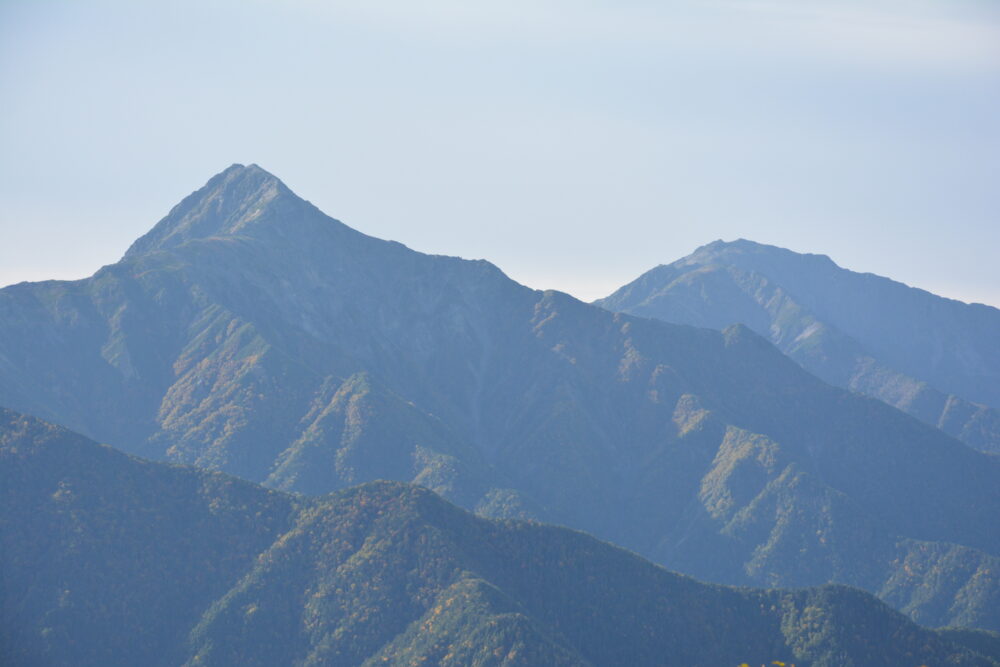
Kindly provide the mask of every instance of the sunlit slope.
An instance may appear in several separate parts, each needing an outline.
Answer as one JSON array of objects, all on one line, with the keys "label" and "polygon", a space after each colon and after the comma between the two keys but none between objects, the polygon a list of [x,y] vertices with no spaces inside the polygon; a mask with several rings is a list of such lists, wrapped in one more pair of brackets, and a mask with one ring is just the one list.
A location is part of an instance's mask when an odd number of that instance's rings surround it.
[{"label": "sunlit slope", "polygon": [[446,665],[717,665],[784,660],[813,666],[990,665],[990,660],[915,624],[864,592],[837,586],[793,591],[733,589],[699,583],[579,532],[532,523],[478,519],[421,487],[378,481],[314,499],[295,498],[219,474],[138,460],[51,425],[0,410],[0,562],[3,574],[0,655],[5,663],[29,665],[435,664]]},{"label": "sunlit slope", "polygon": [[490,263],[427,255],[363,235],[321,213],[259,167],[234,165],[182,202],[117,263],[82,281],[23,284],[0,290],[0,402],[143,456],[219,470],[279,489],[319,494],[380,478],[422,483],[467,508],[491,517],[532,517],[588,531],[680,571],[716,582],[772,586],[846,583],[876,593],[928,626],[953,624],[1000,629],[996,559],[1000,550],[1000,463],[878,401],[863,398],[822,383],[744,326],[717,332],[614,314],[559,293],[534,291],[512,282]]}]

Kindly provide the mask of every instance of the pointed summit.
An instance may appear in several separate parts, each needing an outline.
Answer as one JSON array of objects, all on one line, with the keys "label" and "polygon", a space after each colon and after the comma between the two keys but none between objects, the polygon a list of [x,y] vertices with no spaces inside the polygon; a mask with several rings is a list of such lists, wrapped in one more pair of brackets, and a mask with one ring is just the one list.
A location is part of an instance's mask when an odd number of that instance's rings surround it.
[{"label": "pointed summit", "polygon": [[209,180],[205,186],[186,197],[146,234],[136,240],[125,254],[126,258],[181,245],[191,240],[245,233],[266,220],[301,216],[307,208],[315,211],[314,207],[295,195],[276,177],[255,164],[248,165],[234,164]]}]

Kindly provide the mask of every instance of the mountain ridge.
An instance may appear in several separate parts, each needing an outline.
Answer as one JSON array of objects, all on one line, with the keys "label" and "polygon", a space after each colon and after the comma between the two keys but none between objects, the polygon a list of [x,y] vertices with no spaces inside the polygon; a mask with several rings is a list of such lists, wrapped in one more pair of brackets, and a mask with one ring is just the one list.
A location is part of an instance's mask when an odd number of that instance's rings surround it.
[{"label": "mountain ridge", "polygon": [[1000,336],[1000,310],[981,304],[964,304],[880,276],[841,269],[827,256],[802,254],[741,239],[738,243],[714,242],[669,265],[658,266],[595,304],[616,311],[720,329],[740,320],[771,341],[809,371],[834,385],[874,396],[986,452],[1000,452],[1000,413],[996,386],[1000,385],[1000,359],[991,342]]},{"label": "mountain ridge", "polygon": [[0,557],[4,596],[0,597],[0,658],[24,665],[183,664],[351,664],[532,665],[661,664],[712,665],[780,659],[811,667],[947,664],[987,667],[998,663],[968,647],[990,642],[987,633],[939,633],[919,627],[866,593],[840,586],[791,591],[738,589],[704,584],[649,563],[634,554],[574,530],[530,522],[479,519],[423,488],[398,482],[376,481],[317,498],[295,497],[214,472],[141,460],[38,420],[0,408]]},{"label": "mountain ridge", "polygon": [[997,310],[996,306],[979,302],[972,302],[935,293],[928,289],[923,288],[870,271],[859,271],[842,267],[831,257],[825,253],[803,252],[798,252],[776,245],[758,242],[747,238],[740,237],[730,241],[726,241],[720,238],[697,247],[691,254],[686,257],[669,264],[661,264],[653,269],[658,269],[669,266],[678,262],[685,263],[702,263],[698,256],[732,248],[761,250],[770,252],[776,251],[787,257],[796,257],[811,261],[864,278],[876,278],[919,293],[925,295],[966,306],[983,307],[988,309]]},{"label": "mountain ridge", "polygon": [[[218,182],[201,195],[207,238],[167,236],[166,246],[135,253],[84,281],[0,289],[0,402],[144,456],[219,470],[286,491],[325,493],[381,477],[428,484],[447,498],[493,518],[531,517],[582,529],[702,579],[741,585],[852,584],[881,595],[926,624],[999,628],[995,558],[999,558],[1000,476],[997,463],[880,402],[851,395],[817,380],[748,328],[734,327],[725,333],[610,313],[557,292],[539,292],[515,283],[489,262],[425,255],[351,230],[304,203],[275,204],[243,225],[239,202],[220,203]],[[220,211],[236,211],[237,234],[212,235],[230,216]],[[186,219],[183,208],[162,230]]]}]

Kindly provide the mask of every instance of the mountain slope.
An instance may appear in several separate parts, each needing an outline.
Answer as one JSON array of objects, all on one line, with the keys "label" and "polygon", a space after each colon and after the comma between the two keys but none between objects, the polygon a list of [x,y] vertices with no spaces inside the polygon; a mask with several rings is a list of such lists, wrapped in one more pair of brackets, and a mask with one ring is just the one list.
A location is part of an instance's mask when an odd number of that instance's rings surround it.
[{"label": "mountain slope", "polygon": [[220,470],[284,490],[318,494],[379,478],[419,482],[468,508],[490,517],[531,517],[582,529],[686,573],[721,583],[795,586],[839,582],[876,592],[925,623],[1000,629],[996,559],[1000,556],[1000,463],[883,404],[835,389],[808,374],[745,327],[716,332],[609,313],[562,294],[525,289],[485,262],[426,255],[358,233],[319,212],[261,169],[236,165],[182,202],[117,263],[82,281],[23,284],[0,290],[0,402],[147,457]]},{"label": "mountain slope", "polygon": [[730,243],[714,242],[671,264],[657,267],[596,304],[608,309],[671,322],[722,329],[738,321],[767,338],[806,369],[830,383],[878,398],[986,452],[1000,453],[1000,310],[986,306],[949,300],[870,274],[860,274],[842,269],[825,256],[797,254],[787,250],[742,240]]},{"label": "mountain slope", "polygon": [[[37,420],[0,409],[0,570],[3,574],[0,656],[5,663],[29,665],[179,664],[202,665],[258,664],[625,665],[714,665],[782,659],[815,666],[951,664],[985,666],[996,663],[912,622],[861,591],[836,586],[795,591],[731,589],[703,584],[659,568],[627,552],[575,531],[529,523],[478,519],[422,488],[380,481],[315,499],[297,499],[213,473],[140,461]],[[972,634],[961,641],[982,643],[985,638]]]},{"label": "mountain slope", "polygon": [[160,664],[178,664],[184,660],[184,644],[192,619],[224,592],[289,525],[294,505],[288,497],[224,475],[140,461],[50,424],[0,408],[0,617],[2,664],[142,664],[154,658]]}]

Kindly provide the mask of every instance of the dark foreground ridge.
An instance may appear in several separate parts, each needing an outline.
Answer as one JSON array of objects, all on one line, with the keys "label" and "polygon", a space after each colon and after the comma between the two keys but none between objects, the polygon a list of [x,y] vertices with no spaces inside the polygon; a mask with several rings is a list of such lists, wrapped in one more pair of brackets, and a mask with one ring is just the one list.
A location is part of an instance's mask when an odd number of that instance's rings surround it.
[{"label": "dark foreground ridge", "polygon": [[289,496],[220,474],[136,459],[55,426],[0,409],[0,562],[4,593],[0,607],[0,663],[22,665],[279,665],[706,665],[759,664],[777,659],[813,667],[952,665],[985,666],[997,664],[963,645],[988,645],[996,639],[982,632],[938,633],[920,627],[866,593],[837,585],[793,591],[737,589],[699,583],[576,531],[533,523],[479,519],[423,488],[401,483],[373,482],[314,499]]},{"label": "dark foreground ridge", "polygon": [[0,405],[50,421],[142,457],[218,470],[278,490],[318,495],[380,478],[417,483],[484,517],[528,517],[587,531],[683,573],[722,584],[793,587],[838,583],[866,589],[923,625],[1000,629],[1000,462],[883,403],[832,387],[811,375],[745,326],[715,332],[609,312],[559,293],[534,291],[514,282],[488,262],[427,255],[359,233],[323,214],[260,167],[234,165],[181,202],[115,264],[82,281],[23,284],[0,290]]}]

